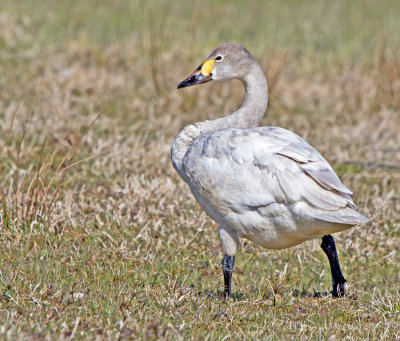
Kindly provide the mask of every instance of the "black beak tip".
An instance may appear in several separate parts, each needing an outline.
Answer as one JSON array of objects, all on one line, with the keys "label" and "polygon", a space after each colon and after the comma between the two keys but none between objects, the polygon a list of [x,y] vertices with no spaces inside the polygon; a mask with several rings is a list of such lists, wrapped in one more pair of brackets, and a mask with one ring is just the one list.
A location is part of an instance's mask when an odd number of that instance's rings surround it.
[{"label": "black beak tip", "polygon": [[209,81],[210,79],[211,81],[211,75],[209,76],[205,76],[201,74],[193,74],[178,84],[177,89],[178,89],[195,85],[204,83]]},{"label": "black beak tip", "polygon": [[192,77],[189,77],[178,84],[177,89],[183,88],[188,86],[193,85],[195,79],[192,75]]}]

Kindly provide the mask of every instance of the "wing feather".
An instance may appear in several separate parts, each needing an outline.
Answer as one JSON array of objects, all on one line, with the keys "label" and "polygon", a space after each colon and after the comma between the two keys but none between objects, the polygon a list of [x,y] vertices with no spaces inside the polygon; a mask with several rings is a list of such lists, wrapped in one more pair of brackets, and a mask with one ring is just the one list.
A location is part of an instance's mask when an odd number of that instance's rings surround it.
[{"label": "wing feather", "polygon": [[[304,202],[312,208],[314,218],[330,222],[352,224],[361,218],[350,211],[354,204],[350,196],[352,192],[345,186],[341,182],[329,164],[315,149],[299,136],[285,129],[273,127],[261,127],[244,129],[225,129],[203,135],[196,140],[189,149],[184,160],[184,168],[189,180],[196,186],[200,186],[220,204],[235,212],[246,212],[255,207],[265,207],[274,203],[283,203],[287,205],[293,205],[300,202]],[[347,213],[341,218],[337,212],[346,208]]]}]

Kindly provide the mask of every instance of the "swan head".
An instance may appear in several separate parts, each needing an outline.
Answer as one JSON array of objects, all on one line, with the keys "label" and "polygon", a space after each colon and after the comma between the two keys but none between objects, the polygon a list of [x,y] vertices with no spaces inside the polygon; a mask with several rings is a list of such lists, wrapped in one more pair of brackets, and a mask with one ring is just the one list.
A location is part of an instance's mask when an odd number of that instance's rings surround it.
[{"label": "swan head", "polygon": [[225,43],[214,49],[191,75],[184,80],[178,85],[178,89],[181,88],[204,83],[213,80],[220,81],[234,79],[244,79],[249,72],[252,66],[255,61],[251,54],[243,47],[241,45],[230,43]]}]

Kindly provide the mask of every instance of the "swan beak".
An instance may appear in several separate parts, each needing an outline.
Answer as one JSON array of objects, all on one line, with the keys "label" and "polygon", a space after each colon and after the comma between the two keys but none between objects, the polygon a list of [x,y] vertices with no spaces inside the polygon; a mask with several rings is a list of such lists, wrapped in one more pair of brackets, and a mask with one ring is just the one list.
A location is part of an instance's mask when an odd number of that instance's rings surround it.
[{"label": "swan beak", "polygon": [[178,89],[194,85],[205,83],[212,80],[212,68],[215,61],[215,59],[210,59],[204,61],[192,74],[180,83],[179,82]]}]

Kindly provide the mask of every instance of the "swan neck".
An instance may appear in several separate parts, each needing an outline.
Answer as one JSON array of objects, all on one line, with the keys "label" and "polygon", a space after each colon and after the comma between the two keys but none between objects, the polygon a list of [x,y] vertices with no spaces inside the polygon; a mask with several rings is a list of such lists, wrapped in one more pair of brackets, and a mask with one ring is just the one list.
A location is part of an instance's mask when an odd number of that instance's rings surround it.
[{"label": "swan neck", "polygon": [[266,79],[262,70],[257,62],[253,67],[251,72],[250,72],[242,79],[245,89],[245,96],[243,104],[241,108],[236,112],[234,114],[243,116],[247,123],[246,127],[258,126],[261,122],[267,108],[268,100],[268,88]]}]

